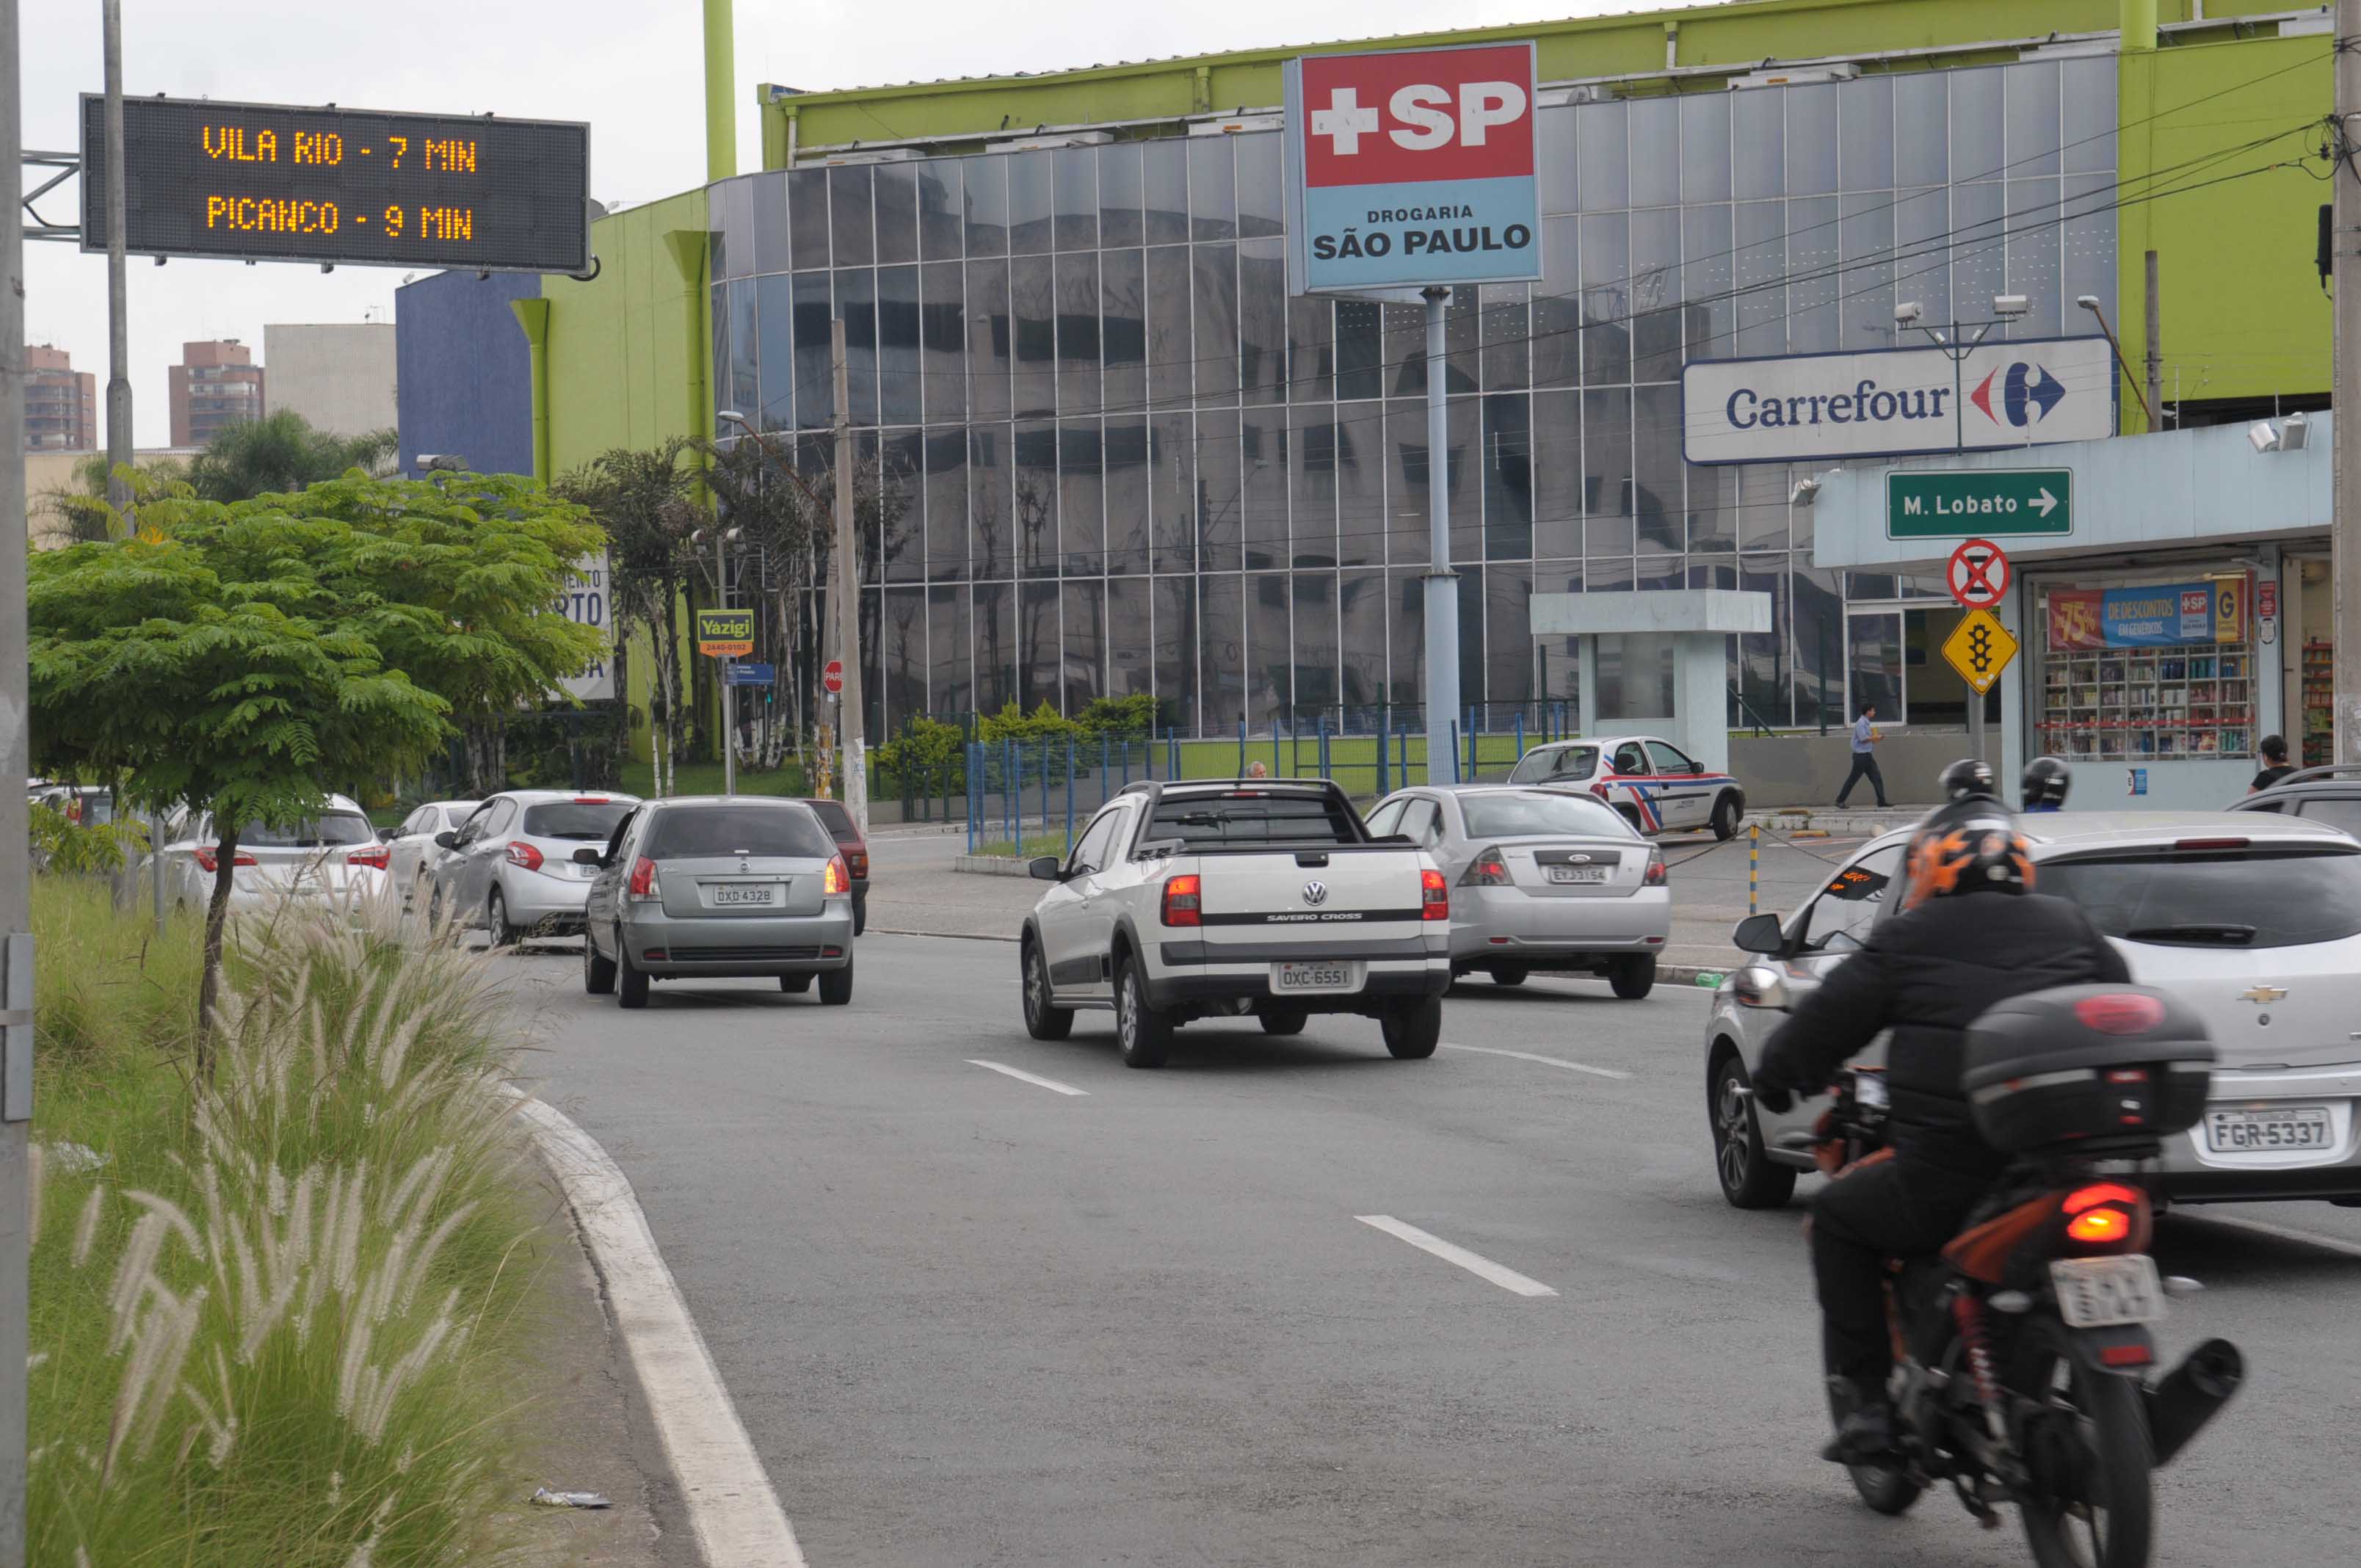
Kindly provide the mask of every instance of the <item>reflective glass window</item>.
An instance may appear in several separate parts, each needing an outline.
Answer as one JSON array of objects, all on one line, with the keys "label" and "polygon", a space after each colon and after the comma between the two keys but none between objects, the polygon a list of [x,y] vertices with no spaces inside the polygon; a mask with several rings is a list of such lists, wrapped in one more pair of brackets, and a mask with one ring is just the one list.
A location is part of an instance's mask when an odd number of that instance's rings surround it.
[{"label": "reflective glass window", "polygon": [[1014,573],[1015,528],[1012,481],[1012,432],[1007,424],[974,424],[968,430],[970,547],[971,568],[977,578],[1007,578]]},{"label": "reflective glass window", "polygon": [[1775,95],[1785,102],[1785,189],[1789,195],[1807,195],[1836,191],[1838,183],[1837,114],[1837,86],[1831,82],[1787,87]]},{"label": "reflective glass window", "polygon": [[1196,476],[1194,431],[1190,414],[1156,415],[1149,423],[1149,510],[1152,547],[1152,569],[1157,572],[1192,572],[1195,568],[1196,520],[1200,494]]},{"label": "reflective glass window", "polygon": [[1289,464],[1289,563],[1298,567],[1333,565],[1337,562],[1338,541],[1336,419],[1333,405],[1295,405],[1289,411],[1287,453]]},{"label": "reflective glass window", "polygon": [[1055,264],[1058,406],[1064,413],[1095,411],[1100,405],[1100,327],[1098,258],[1094,252],[1057,256]]},{"label": "reflective glass window", "polygon": [[995,712],[1019,697],[1016,672],[1018,644],[1014,587],[1009,583],[978,584],[972,591],[972,665],[978,712]]},{"label": "reflective glass window", "polygon": [[822,169],[796,170],[787,173],[792,266],[796,270],[825,269],[829,265],[829,198],[827,170]]},{"label": "reflective glass window", "polygon": [[765,276],[757,281],[757,302],[760,334],[758,377],[760,387],[760,411],[741,408],[741,411],[755,417],[758,428],[767,430],[793,428],[795,363],[792,346],[793,304],[791,279],[785,276]]},{"label": "reflective glass window", "polygon": [[1894,77],[1868,76],[1837,86],[1839,160],[1842,190],[1849,191],[1883,191],[1894,186],[1895,157]]},{"label": "reflective glass window", "polygon": [[1336,347],[1333,302],[1323,297],[1296,297],[1288,299],[1288,356],[1285,375],[1287,399],[1299,402],[1324,402],[1334,399]]},{"label": "reflective glass window", "polygon": [[1892,313],[1894,302],[1894,198],[1886,192],[1845,196],[1838,246],[1842,268],[1839,280],[1839,347],[1850,350],[1882,348],[1896,345]]},{"label": "reflective glass window", "polygon": [[1398,400],[1385,404],[1385,433],[1389,537],[1387,560],[1396,564],[1423,564],[1431,559],[1428,489],[1428,438],[1424,406]]},{"label": "reflective glass window", "polygon": [[925,442],[922,431],[906,429],[884,433],[880,448],[877,554],[883,578],[887,581],[918,581],[926,576]]},{"label": "reflective glass window", "polygon": [[1100,243],[1108,247],[1137,246],[1142,243],[1142,172],[1140,143],[1118,141],[1097,148]]},{"label": "reflective glass window", "polygon": [[1532,514],[1533,554],[1542,556],[1578,556],[1582,549],[1583,482],[1580,397],[1575,392],[1543,391],[1532,394],[1532,404],[1533,488]]},{"label": "reflective glass window", "polygon": [[932,579],[957,579],[968,576],[970,531],[968,521],[968,435],[962,427],[928,429],[923,439],[924,494],[927,542],[927,576]]},{"label": "reflective glass window", "polygon": [[918,217],[921,258],[928,260],[955,259],[963,254],[964,234],[962,166],[971,160],[949,158],[928,159],[917,165]]},{"label": "reflective glass window", "polygon": [[1013,337],[1008,281],[1009,263],[1004,260],[971,261],[966,265],[964,317],[968,345],[968,385],[971,417],[988,419],[1005,417],[1012,411],[1011,381]]},{"label": "reflective glass window", "polygon": [[882,265],[914,262],[918,259],[917,207],[918,164],[904,163],[879,164],[874,170],[875,235],[878,262]]},{"label": "reflective glass window", "polygon": [[972,257],[999,255],[1007,251],[1008,203],[1007,159],[1000,155],[961,159],[967,254]]},{"label": "reflective glass window", "polygon": [[1843,288],[1849,281],[1838,269],[1840,217],[1838,200],[1831,196],[1791,200],[1787,204],[1788,339],[1788,351],[1795,354],[1831,352],[1837,348],[1839,337],[1838,302]]},{"label": "reflective glass window", "polygon": [[1543,220],[1543,280],[1532,305],[1532,378],[1535,387],[1576,386],[1580,378],[1580,326],[1584,315],[1579,219],[1552,218]]},{"label": "reflective glass window", "polygon": [[1193,576],[1170,576],[1155,578],[1151,588],[1153,666],[1159,724],[1188,733],[1196,731],[1200,718],[1197,703],[1199,685],[1198,660],[1201,641],[1197,609],[1197,582]]},{"label": "reflective glass window", "polygon": [[1998,73],[2003,77],[2007,172],[2011,180],[2057,173],[2060,167],[2060,61],[2033,60],[2008,66]]},{"label": "reflective glass window", "polygon": [[1054,183],[1053,153],[1048,149],[1011,154],[1006,160],[1008,197],[1008,249],[1012,255],[1038,254],[1052,249]]},{"label": "reflective glass window", "polygon": [[2097,297],[2111,320],[2114,319],[2117,243],[2115,219],[2111,206],[2115,177],[2106,174],[2067,176],[2064,181],[2066,222],[2061,234],[2063,254],[2059,299],[2073,300],[2086,294]]},{"label": "reflective glass window", "polygon": [[1009,266],[1014,375],[1013,383],[1014,411],[1020,416],[1054,413],[1056,407],[1056,297],[1052,261],[1047,256],[1021,255],[1012,257]]},{"label": "reflective glass window", "polygon": [[1241,576],[1233,572],[1203,576],[1198,579],[1202,638],[1198,650],[1203,728],[1212,734],[1234,731],[1245,715],[1245,611]]},{"label": "reflective glass window", "polygon": [[[1532,565],[1490,564],[1484,570],[1485,626],[1484,667],[1486,701],[1492,705],[1523,705],[1534,696],[1534,640],[1532,635],[1530,601],[1534,589]],[[1507,715],[1496,712],[1488,717],[1497,724]]]},{"label": "reflective glass window", "polygon": [[1189,144],[1184,138],[1166,137],[1142,143],[1145,241],[1150,246],[1184,243],[1190,239],[1189,200]]},{"label": "reflective glass window", "polygon": [[1786,557],[1783,554],[1741,556],[1738,587],[1742,591],[1770,594],[1773,603],[1772,630],[1766,633],[1743,633],[1737,640],[1739,713],[1732,718],[1736,725],[1778,728],[1791,724],[1792,674],[1789,658],[1789,610]]},{"label": "reflective glass window", "polygon": [[729,407],[746,412],[760,407],[761,394],[757,379],[758,343],[757,290],[752,278],[733,280],[727,286],[730,322],[730,385]]},{"label": "reflective glass window", "polygon": [[1681,105],[1677,98],[1636,99],[1629,104],[1628,150],[1630,176],[1629,203],[1633,207],[1669,205],[1680,201]]},{"label": "reflective glass window", "polygon": [[1387,700],[1387,580],[1381,571],[1347,571],[1340,573],[1337,590],[1340,644],[1339,669],[1340,701],[1353,710],[1346,721],[1359,727],[1371,726],[1374,716],[1367,711],[1368,706]]},{"label": "reflective glass window", "polygon": [[1735,207],[1737,354],[1741,356],[1780,355],[1786,351],[1786,318],[1784,203],[1777,202],[1741,202]]},{"label": "reflective glass window", "polygon": [[1246,620],[1246,699],[1249,732],[1268,732],[1284,724],[1291,696],[1291,641],[1288,576],[1280,573],[1254,572],[1245,577]]},{"label": "reflective glass window", "polygon": [[1284,233],[1284,205],[1281,170],[1282,139],[1278,134],[1253,134],[1234,137],[1239,237],[1244,238],[1275,236]]},{"label": "reflective glass window", "polygon": [[1583,320],[1581,337],[1582,378],[1585,386],[1627,382],[1631,375],[1631,331],[1632,296],[1630,285],[1630,217],[1622,213],[1591,214],[1583,218],[1580,230]]},{"label": "reflective glass window", "polygon": [[1681,369],[1683,343],[1681,256],[1681,214],[1674,208],[1637,211],[1631,214],[1631,284],[1630,305],[1633,379],[1643,382],[1678,380]]},{"label": "reflective glass window", "polygon": [[1242,565],[1240,512],[1243,500],[1240,428],[1235,409],[1202,410],[1195,415],[1192,451],[1198,483],[1196,508],[1198,569],[1204,571],[1235,571]]},{"label": "reflective glass window", "polygon": [[1734,273],[1732,209],[1725,203],[1686,208],[1683,212],[1683,328],[1686,356],[1690,358],[1727,357],[1735,352],[1736,302],[1731,294]]},{"label": "reflective glass window", "polygon": [[[960,586],[944,586],[928,589],[928,701],[932,712],[948,717],[977,710],[970,652],[968,589]],[[943,781],[956,787],[955,778]]]},{"label": "reflective glass window", "polygon": [[1345,400],[1378,398],[1383,395],[1383,357],[1382,307],[1375,302],[1339,299],[1334,305],[1337,367],[1337,397]]},{"label": "reflective glass window", "polygon": [[2117,78],[2114,60],[2103,57],[2061,60],[2061,91],[2063,101],[2063,168],[2069,174],[2109,170],[2115,168]]},{"label": "reflective glass window", "polygon": [[1059,587],[1063,611],[1063,710],[1070,715],[1079,713],[1092,702],[1106,695],[1105,663],[1107,642],[1105,586],[1101,578],[1065,582]]},{"label": "reflective glass window", "polygon": [[[1291,577],[1291,681],[1290,728],[1298,734],[1315,728],[1324,715],[1334,729],[1341,693],[1338,636],[1338,576],[1334,571],[1296,571]],[[1312,765],[1309,756],[1301,765],[1290,762],[1291,767]]]},{"label": "reflective glass window", "polygon": [[877,306],[875,275],[870,269],[834,271],[835,308],[845,323],[847,378],[853,424],[874,425],[878,421],[878,369]]},{"label": "reflective glass window", "polygon": [[1154,405],[1187,407],[1192,393],[1195,349],[1191,304],[1191,253],[1188,247],[1154,247],[1146,251],[1146,296],[1148,395]]},{"label": "reflective glass window", "polygon": [[1951,178],[1960,181],[1991,180],[2005,173],[2003,73],[1998,69],[1985,68],[1946,72],[1950,83],[1950,143]]},{"label": "reflective glass window", "polygon": [[1225,136],[1191,137],[1188,139],[1191,237],[1196,240],[1230,240],[1237,235],[1233,138]]},{"label": "reflective glass window", "polygon": [[1413,711],[1397,716],[1397,729],[1408,730],[1420,728],[1419,712],[1425,705],[1424,583],[1420,570],[1395,568],[1387,573],[1389,608],[1386,628],[1389,655],[1387,701]]},{"label": "reflective glass window", "polygon": [[709,291],[708,314],[711,329],[709,370],[710,385],[717,411],[730,403],[731,378],[730,369],[730,316],[726,284],[716,282]]},{"label": "reflective glass window", "polygon": [[1951,217],[1955,237],[1950,252],[1954,321],[1989,321],[1993,296],[2006,291],[2004,184],[1991,182],[1957,185],[1951,188]]},{"label": "reflective glass window", "polygon": [[1143,253],[1136,248],[1103,251],[1100,256],[1101,331],[1104,403],[1109,413],[1143,409],[1147,396],[1147,314]]},{"label": "reflective glass window", "polygon": [[1060,705],[1063,690],[1060,584],[1052,580],[1018,583],[1018,646],[1017,702],[1027,712],[1045,701],[1055,710]]},{"label": "reflective glass window", "polygon": [[1106,582],[1106,695],[1118,700],[1134,696],[1152,695],[1154,672],[1151,654],[1149,582],[1143,576],[1116,576]]},{"label": "reflective glass window", "polygon": [[1069,420],[1058,428],[1059,569],[1065,576],[1099,575],[1105,571],[1104,472],[1100,427],[1096,420]]},{"label": "reflective glass window", "polygon": [[1536,171],[1542,213],[1547,215],[1578,211],[1578,161],[1576,127],[1576,109],[1569,104],[1539,108],[1536,115],[1537,164]]},{"label": "reflective glass window", "polygon": [[1059,148],[1053,153],[1054,212],[1053,237],[1057,250],[1093,249],[1098,243],[1097,148],[1087,147]]},{"label": "reflective glass window", "polygon": [[2026,296],[2029,312],[2008,328],[2010,336],[2034,338],[2059,335],[2062,313],[2073,309],[2060,290],[2061,194],[2059,181],[2055,179],[2012,180],[2007,186],[2009,213],[2006,268],[2009,292]]},{"label": "reflective glass window", "polygon": [[1252,407],[1244,412],[1240,428],[1241,499],[1240,527],[1247,568],[1268,567],[1284,562],[1288,535],[1288,425],[1284,411]]},{"label": "reflective glass window", "polygon": [[748,181],[730,181],[715,187],[709,199],[708,278],[716,280],[752,275],[756,269],[753,264],[752,221]]},{"label": "reflective glass window", "polygon": [[796,400],[795,413],[799,428],[826,429],[833,421],[832,332],[833,304],[829,272],[796,273],[792,280],[792,305],[794,323],[793,385],[806,390]]},{"label": "reflective glass window", "polygon": [[1276,239],[1243,240],[1237,247],[1238,282],[1239,370],[1242,400],[1251,403],[1279,403],[1287,399],[1288,299],[1283,244]]},{"label": "reflective glass window", "polygon": [[938,422],[963,418],[966,412],[965,340],[962,268],[956,262],[925,264],[919,269],[920,390],[927,420]]},{"label": "reflective glass window", "polygon": [[1785,89],[1752,89],[1732,93],[1733,195],[1741,200],[1778,196],[1784,193]]},{"label": "reflective glass window", "polygon": [[1017,576],[1024,577],[1054,576],[1060,569],[1058,430],[1053,422],[1018,422],[1014,428],[1014,525]]},{"label": "reflective glass window", "polygon": [[918,268],[913,265],[879,268],[877,316],[878,360],[882,421],[887,424],[914,423],[924,418],[924,384],[921,369],[921,324]]},{"label": "reflective glass window", "polygon": [[1583,210],[1596,212],[1620,209],[1631,204],[1628,169],[1628,105],[1620,100],[1577,106],[1576,113],[1579,196]]},{"label": "reflective glass window", "polygon": [[1105,422],[1102,441],[1108,570],[1112,573],[1137,574],[1150,570],[1150,480],[1148,427],[1145,418],[1109,418]]},{"label": "reflective glass window", "polygon": [[1488,396],[1482,402],[1482,452],[1484,554],[1488,559],[1522,559],[1532,555],[1534,464],[1530,400],[1523,395]]},{"label": "reflective glass window", "polygon": [[1694,553],[1724,552],[1735,549],[1739,517],[1734,498],[1739,470],[1729,466],[1698,466],[1688,467],[1686,474],[1688,548]]},{"label": "reflective glass window", "polygon": [[[1238,391],[1238,313],[1236,247],[1234,244],[1214,244],[1191,247],[1191,290],[1195,329],[1194,352],[1197,398],[1201,402],[1235,400]],[[1217,142],[1226,155],[1226,139]]]},{"label": "reflective glass window", "polygon": [[1897,260],[1894,279],[1894,303],[1920,302],[1927,320],[1949,320],[1950,283],[1949,252],[1942,241],[1950,228],[1950,191],[1940,186],[1928,190],[1896,193],[1894,211]]},{"label": "reflective glass window", "polygon": [[1727,201],[1731,193],[1731,93],[1697,93],[1678,96],[1681,148],[1679,167],[1681,199],[1684,203]]},{"label": "reflective glass window", "polygon": [[829,208],[834,265],[839,268],[867,265],[874,260],[872,168],[868,166],[838,167],[829,170]]},{"label": "reflective glass window", "polygon": [[1949,179],[1949,80],[1957,71],[1929,71],[1897,75],[1893,78],[1896,185],[1906,187],[1938,185]]},{"label": "reflective glass window", "polygon": [[[1454,562],[1479,562],[1483,557],[1482,399],[1451,398],[1446,411],[1447,464],[1446,474],[1451,557]],[[1471,652],[1471,660],[1481,655]]]},{"label": "reflective glass window", "polygon": [[1384,353],[1387,368],[1386,393],[1392,398],[1423,398],[1426,385],[1424,307],[1421,304],[1389,303],[1383,306]]},{"label": "reflective glass window", "polygon": [[787,176],[784,173],[767,173],[752,180],[753,270],[762,273],[785,272],[793,267],[787,205]]},{"label": "reflective glass window", "polygon": [[1524,283],[1488,286],[1481,293],[1482,388],[1487,391],[1521,390],[1531,383],[1531,313],[1528,299],[1532,286]]},{"label": "reflective glass window", "polygon": [[1344,565],[1375,565],[1384,561],[1387,509],[1385,493],[1384,430],[1382,419],[1371,416],[1382,404],[1342,405],[1336,411],[1333,430],[1336,522],[1336,559]]},{"label": "reflective glass window", "polygon": [[1634,498],[1640,549],[1679,550],[1685,547],[1684,464],[1681,454],[1681,408],[1679,389],[1675,384],[1638,387],[1634,395]]},{"label": "reflective glass window", "polygon": [[1630,556],[1633,546],[1633,510],[1631,392],[1626,389],[1614,389],[1583,393],[1583,488],[1586,556]]}]

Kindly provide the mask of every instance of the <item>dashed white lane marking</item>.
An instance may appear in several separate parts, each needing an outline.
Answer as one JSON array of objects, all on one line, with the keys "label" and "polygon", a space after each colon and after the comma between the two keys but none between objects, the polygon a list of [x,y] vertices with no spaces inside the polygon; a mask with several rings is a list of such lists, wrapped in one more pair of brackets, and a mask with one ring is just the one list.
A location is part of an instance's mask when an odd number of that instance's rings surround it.
[{"label": "dashed white lane marking", "polygon": [[626,1345],[685,1506],[702,1561],[709,1568],[806,1568],[796,1536],[624,1173],[585,1130],[546,1103],[521,1096],[520,1115],[529,1124],[541,1154],[561,1183],[606,1287],[614,1322]]},{"label": "dashed white lane marking", "polygon": [[1480,1053],[1518,1059],[1614,1080],[1628,1080],[1633,1076],[1629,1072],[1587,1065],[1560,1058],[1510,1049],[1455,1044],[1445,1042],[1441,1048]]},{"label": "dashed white lane marking", "polygon": [[1559,1292],[1511,1269],[1388,1215],[1356,1215],[1357,1221],[1393,1236],[1427,1253],[1463,1268],[1507,1290],[1526,1297],[1555,1297]]},{"label": "dashed white lane marking", "polygon": [[969,1063],[1067,1096],[1086,1097],[1089,1091],[995,1061],[978,1058],[966,1058]]},{"label": "dashed white lane marking", "polygon": [[2209,1213],[2191,1217],[2212,1224],[2230,1226],[2356,1257],[2361,1257],[2361,1244],[2253,1219]]}]

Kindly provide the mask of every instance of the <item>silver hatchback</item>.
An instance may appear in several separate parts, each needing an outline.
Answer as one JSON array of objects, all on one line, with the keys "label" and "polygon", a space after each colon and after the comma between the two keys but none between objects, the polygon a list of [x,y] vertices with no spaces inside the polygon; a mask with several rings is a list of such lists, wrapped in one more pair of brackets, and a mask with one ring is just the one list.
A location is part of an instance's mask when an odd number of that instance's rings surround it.
[{"label": "silver hatchback", "polygon": [[809,807],[797,801],[744,796],[704,796],[645,802],[624,818],[602,850],[582,847],[573,857],[593,873],[586,902],[585,987],[591,995],[613,993],[626,1009],[645,1006],[651,980],[776,975],[785,992],[802,992],[818,981],[820,1002],[836,1006],[850,1002],[852,988],[854,921],[850,871],[831,835]]},{"label": "silver hatchback", "polygon": [[489,797],[474,808],[458,828],[434,835],[436,850],[426,865],[431,916],[439,922],[448,915],[463,925],[486,928],[494,946],[510,946],[531,933],[568,933],[581,927],[585,900],[596,869],[577,861],[575,851],[587,845],[603,845],[639,800],[631,795],[596,791],[511,790]]}]

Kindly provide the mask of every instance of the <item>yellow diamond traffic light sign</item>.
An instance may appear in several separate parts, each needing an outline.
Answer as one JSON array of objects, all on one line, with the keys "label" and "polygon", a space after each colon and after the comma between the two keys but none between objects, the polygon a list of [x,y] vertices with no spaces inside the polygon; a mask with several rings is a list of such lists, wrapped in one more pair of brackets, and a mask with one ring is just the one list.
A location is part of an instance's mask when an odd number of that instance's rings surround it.
[{"label": "yellow diamond traffic light sign", "polygon": [[1967,611],[1942,646],[1943,654],[1978,696],[1987,693],[2018,652],[2019,643],[1988,610],[1978,609]]}]

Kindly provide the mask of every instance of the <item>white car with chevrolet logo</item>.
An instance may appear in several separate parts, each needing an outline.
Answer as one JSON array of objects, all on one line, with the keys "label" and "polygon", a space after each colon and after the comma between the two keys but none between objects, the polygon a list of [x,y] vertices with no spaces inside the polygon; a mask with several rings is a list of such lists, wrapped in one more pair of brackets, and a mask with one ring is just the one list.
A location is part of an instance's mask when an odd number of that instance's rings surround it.
[{"label": "white car with chevrolet logo", "polygon": [[1552,742],[1529,750],[1511,771],[1507,783],[1582,790],[1610,805],[1642,834],[1708,829],[1725,841],[1736,834],[1745,813],[1745,793],[1732,775],[1712,772],[1664,739],[1641,734]]},{"label": "white car with chevrolet logo", "polygon": [[1312,1014],[1353,1013],[1378,1018],[1390,1054],[1402,1059],[1431,1057],[1440,1038],[1442,995],[1451,981],[1449,888],[1434,860],[1409,840],[1374,839],[1343,791],[1326,780],[1244,779],[1133,784],[1095,813],[1066,857],[1034,860],[1030,874],[1054,884],[1025,921],[1019,943],[1025,1023],[1035,1039],[1066,1038],[1077,1010],[1113,1011],[1125,1063],[1144,1069],[1164,1064],[1176,1026],[1195,1018],[1255,1014],[1270,1036],[1296,1035]]},{"label": "white car with chevrolet logo", "polygon": [[[2205,1113],[2195,1128],[2169,1138],[2149,1188],[2171,1202],[2323,1199],[2361,1207],[2361,844],[2327,824],[2263,813],[2067,813],[2020,817],[2037,869],[2036,890],[2078,903],[2125,956],[2136,981],[2171,992],[2202,1014],[2219,1054]],[[1707,1029],[1707,1090],[1718,1177],[1726,1199],[1742,1208],[1784,1203],[1799,1172],[1812,1168],[1807,1139],[1824,1103],[1807,1101],[1775,1117],[1742,1093],[1780,1014],[1738,1004],[1735,978],[1721,988]],[[1734,944],[1762,956],[1791,1000],[1844,959],[1893,908],[1884,896],[1910,835],[1905,829],[1870,841],[1792,916],[1755,915],[1736,927]],[[1882,1061],[1882,1038],[1861,1059]]]}]

